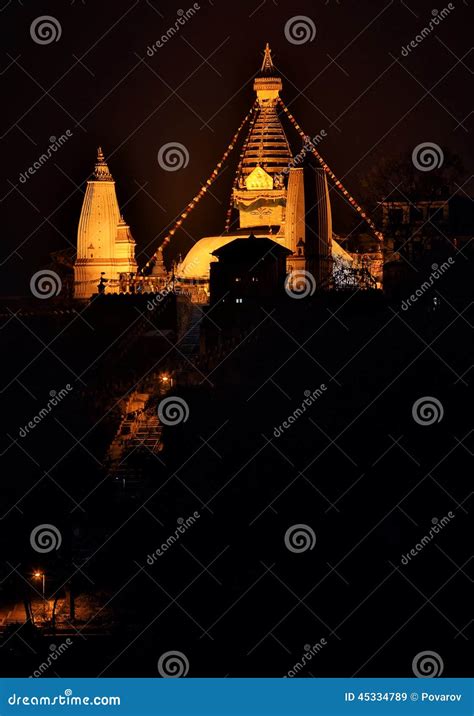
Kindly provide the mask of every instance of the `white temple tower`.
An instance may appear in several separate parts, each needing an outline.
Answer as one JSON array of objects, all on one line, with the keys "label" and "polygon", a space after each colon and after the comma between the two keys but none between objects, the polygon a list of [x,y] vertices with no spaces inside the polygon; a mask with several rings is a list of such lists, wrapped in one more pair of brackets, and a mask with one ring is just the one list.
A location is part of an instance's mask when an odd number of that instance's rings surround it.
[{"label": "white temple tower", "polygon": [[110,173],[101,148],[99,146],[93,179],[88,181],[80,217],[77,240],[77,255],[75,265],[75,298],[89,298],[96,290],[102,273],[107,281],[107,293],[115,293],[119,291],[119,278],[121,273],[137,273],[137,264],[135,258],[135,243],[129,227],[121,217],[115,189],[115,182]]}]

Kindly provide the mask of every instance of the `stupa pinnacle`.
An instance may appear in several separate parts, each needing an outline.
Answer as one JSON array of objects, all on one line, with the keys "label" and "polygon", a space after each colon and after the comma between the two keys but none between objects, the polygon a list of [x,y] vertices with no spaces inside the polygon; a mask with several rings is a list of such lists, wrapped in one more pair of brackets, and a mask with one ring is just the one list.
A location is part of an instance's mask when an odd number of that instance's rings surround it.
[{"label": "stupa pinnacle", "polygon": [[272,55],[269,43],[267,43],[265,48],[263,60],[260,72],[257,75],[254,82],[254,89],[257,93],[257,98],[260,104],[276,101],[282,88],[282,82],[273,64]]},{"label": "stupa pinnacle", "polygon": [[264,53],[264,57],[261,69],[261,74],[270,75],[274,73],[274,69],[271,52],[270,46],[267,41]]}]

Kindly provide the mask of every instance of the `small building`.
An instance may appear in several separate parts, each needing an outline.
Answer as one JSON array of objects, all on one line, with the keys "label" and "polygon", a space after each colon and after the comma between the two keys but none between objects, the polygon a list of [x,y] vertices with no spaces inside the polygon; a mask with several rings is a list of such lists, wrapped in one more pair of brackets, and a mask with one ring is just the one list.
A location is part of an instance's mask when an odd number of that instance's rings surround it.
[{"label": "small building", "polygon": [[455,196],[450,198],[417,199],[409,200],[404,197],[395,197],[382,203],[385,240],[384,286],[386,294],[394,299],[402,298],[420,283],[420,277],[424,272],[429,274],[432,266],[443,263],[450,257],[455,257],[458,251],[467,249],[474,236],[474,200],[467,196]]},{"label": "small building", "polygon": [[245,307],[275,303],[283,296],[286,273],[286,259],[291,254],[290,250],[266,237],[256,237],[252,234],[247,238],[238,238],[214,251],[212,255],[217,257],[218,261],[211,264],[210,277],[210,305]]},{"label": "small building", "polygon": [[392,254],[399,252],[411,260],[415,260],[426,253],[441,249],[460,248],[471,241],[474,231],[474,200],[470,197],[455,196],[447,199],[417,199],[409,200],[405,198],[382,201],[383,219],[383,227],[386,239],[386,259],[390,260]]}]

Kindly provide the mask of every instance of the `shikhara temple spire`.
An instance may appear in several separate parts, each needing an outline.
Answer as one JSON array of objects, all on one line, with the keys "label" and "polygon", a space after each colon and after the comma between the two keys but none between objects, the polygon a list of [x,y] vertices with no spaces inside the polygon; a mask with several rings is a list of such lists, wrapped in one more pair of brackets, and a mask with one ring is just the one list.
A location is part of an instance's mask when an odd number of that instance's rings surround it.
[{"label": "shikhara temple spire", "polygon": [[135,243],[128,225],[121,214],[116,195],[115,183],[110,172],[101,147],[99,147],[93,175],[87,183],[79,222],[77,238],[77,255],[75,263],[75,297],[87,299],[95,292],[102,274],[108,279],[108,292],[119,292],[119,274],[128,274],[137,272],[137,264],[135,260]]},{"label": "shikhara temple spire", "polygon": [[97,160],[95,165],[94,176],[94,181],[113,181],[113,177],[110,173],[109,169],[104,157],[103,151],[100,145],[97,150]]}]

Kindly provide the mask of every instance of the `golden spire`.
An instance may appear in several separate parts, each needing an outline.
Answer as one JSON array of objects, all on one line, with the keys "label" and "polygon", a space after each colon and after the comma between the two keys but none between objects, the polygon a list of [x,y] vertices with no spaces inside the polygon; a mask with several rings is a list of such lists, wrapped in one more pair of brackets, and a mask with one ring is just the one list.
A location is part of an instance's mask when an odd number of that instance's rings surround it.
[{"label": "golden spire", "polygon": [[272,58],[271,51],[268,41],[264,51],[264,57],[261,69],[261,72],[265,74],[273,74],[275,67],[274,69]]},{"label": "golden spire", "polygon": [[105,181],[112,181],[113,179],[111,175],[107,164],[104,157],[103,151],[100,145],[97,150],[97,160],[95,165],[94,176],[94,180]]},{"label": "golden spire", "polygon": [[275,101],[278,97],[279,92],[282,88],[282,82],[273,64],[271,51],[269,43],[266,43],[262,65],[255,79],[254,85],[254,89],[257,93],[257,97],[259,101],[264,100],[270,100]]}]

